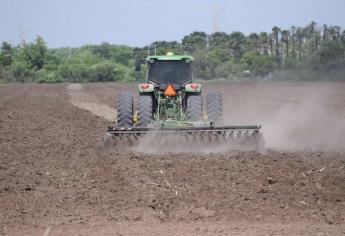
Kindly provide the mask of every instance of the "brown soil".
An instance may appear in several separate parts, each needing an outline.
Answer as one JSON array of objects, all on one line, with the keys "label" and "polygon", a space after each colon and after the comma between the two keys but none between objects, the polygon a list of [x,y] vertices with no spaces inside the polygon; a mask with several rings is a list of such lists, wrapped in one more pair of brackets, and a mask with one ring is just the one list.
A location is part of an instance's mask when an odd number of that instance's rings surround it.
[{"label": "brown soil", "polygon": [[[261,123],[266,127],[263,131],[267,141],[268,149],[265,154],[232,150],[205,154],[193,152],[186,153],[151,154],[115,149],[97,149],[97,144],[104,134],[105,128],[112,123],[89,111],[72,105],[67,85],[38,85],[32,84],[1,86],[0,92],[0,233],[7,235],[231,235],[345,235],[345,157],[343,136],[345,107],[345,83],[258,83],[236,84],[217,83],[206,85],[205,92],[218,88],[225,94],[227,121],[234,123],[252,122]],[[93,97],[97,97],[97,102],[114,107],[116,92],[124,90],[135,91],[134,85],[120,84],[87,84],[81,90]]]}]

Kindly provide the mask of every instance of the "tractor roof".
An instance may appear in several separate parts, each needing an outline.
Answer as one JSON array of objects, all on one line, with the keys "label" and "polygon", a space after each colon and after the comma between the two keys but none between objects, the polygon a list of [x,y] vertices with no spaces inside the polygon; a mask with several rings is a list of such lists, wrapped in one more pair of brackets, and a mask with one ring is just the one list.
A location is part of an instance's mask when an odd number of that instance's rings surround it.
[{"label": "tractor roof", "polygon": [[188,55],[173,55],[169,54],[167,55],[150,56],[149,55],[146,59],[146,61],[150,61],[151,59],[163,61],[171,61],[169,60],[177,61],[189,59],[191,61],[193,61],[193,57]]}]

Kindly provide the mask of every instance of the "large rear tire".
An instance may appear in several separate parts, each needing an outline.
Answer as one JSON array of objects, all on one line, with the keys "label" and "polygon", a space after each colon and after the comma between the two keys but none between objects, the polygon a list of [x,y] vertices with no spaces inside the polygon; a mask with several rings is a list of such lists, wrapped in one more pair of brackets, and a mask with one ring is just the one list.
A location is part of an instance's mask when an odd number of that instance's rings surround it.
[{"label": "large rear tire", "polygon": [[201,95],[189,95],[187,98],[187,102],[186,111],[187,119],[191,121],[200,121],[204,118],[203,117],[202,98]]},{"label": "large rear tire", "polygon": [[211,92],[207,94],[206,99],[207,110],[208,120],[212,122],[213,122],[214,125],[222,125],[223,121],[223,109],[222,94],[219,92]]},{"label": "large rear tire", "polygon": [[152,96],[148,95],[141,95],[143,96],[139,96],[137,100],[137,124],[135,124],[139,127],[145,127],[152,122],[153,116],[153,101]]},{"label": "large rear tire", "polygon": [[132,96],[130,93],[126,92],[123,92],[119,94],[117,98],[117,126],[120,127],[130,127],[132,126],[133,108]]}]

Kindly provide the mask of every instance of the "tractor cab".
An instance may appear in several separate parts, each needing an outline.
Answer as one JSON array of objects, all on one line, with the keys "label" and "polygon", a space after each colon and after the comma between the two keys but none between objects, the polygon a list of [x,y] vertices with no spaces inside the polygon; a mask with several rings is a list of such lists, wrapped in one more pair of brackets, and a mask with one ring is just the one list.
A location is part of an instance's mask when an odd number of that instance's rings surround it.
[{"label": "tractor cab", "polygon": [[146,58],[148,68],[146,77],[146,81],[153,84],[158,85],[172,84],[178,87],[185,84],[192,82],[193,76],[191,67],[191,63],[193,59],[191,56],[178,55],[174,55],[168,52],[166,56],[150,56]]}]

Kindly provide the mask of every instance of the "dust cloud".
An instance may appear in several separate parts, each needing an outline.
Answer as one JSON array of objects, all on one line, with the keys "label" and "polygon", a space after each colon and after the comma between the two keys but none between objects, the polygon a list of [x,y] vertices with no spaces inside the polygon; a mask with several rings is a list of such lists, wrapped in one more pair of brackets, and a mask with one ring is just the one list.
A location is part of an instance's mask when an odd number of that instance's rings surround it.
[{"label": "dust cloud", "polygon": [[227,124],[262,124],[262,132],[265,138],[267,148],[278,149],[290,151],[335,151],[344,150],[345,142],[345,83],[329,82],[267,82],[257,83],[229,84],[229,92],[225,92],[224,106],[225,118]]},{"label": "dust cloud", "polygon": [[266,141],[268,147],[294,151],[311,150],[334,151],[339,150],[343,150],[345,145],[345,118],[343,110],[339,110],[340,106],[332,101],[332,91],[318,91],[306,92],[294,102],[284,104],[280,109],[273,113],[269,119],[263,121],[263,130]]},{"label": "dust cloud", "polygon": [[108,121],[114,121],[116,116],[116,110],[107,105],[99,103],[98,98],[88,94],[82,90],[82,85],[80,84],[69,84],[67,87],[70,96],[70,100],[71,104],[81,109],[87,110],[91,112],[97,116],[101,117]]},{"label": "dust cloud", "polygon": [[[218,153],[222,153],[235,150],[240,151],[255,151],[264,152],[264,150],[259,150],[254,143],[255,141],[248,138],[246,142],[218,142],[214,140],[209,142],[206,140],[202,141],[195,136],[176,135],[166,134],[162,135],[152,134],[146,134],[140,141],[137,145],[132,148],[133,152],[134,151],[145,153],[153,154],[161,153],[159,154],[170,153],[198,153],[203,154]],[[212,137],[215,139],[217,137]]]},{"label": "dust cloud", "polygon": [[[278,150],[295,151],[345,151],[345,83],[337,82],[251,82],[249,83],[220,83],[208,84],[204,96],[211,91],[221,91],[223,95],[224,125],[262,125],[261,131],[265,138],[266,148]],[[237,150],[251,150],[247,146],[241,147],[228,144],[215,145],[211,144],[198,144],[190,145],[181,137],[167,137],[147,135],[138,145],[132,148],[135,151],[150,153],[183,152],[216,153]],[[71,103],[100,115],[109,114],[109,120],[115,118],[115,110],[111,108],[102,108],[90,95],[84,94],[78,85],[70,85],[69,90],[71,94]]]},{"label": "dust cloud", "polygon": [[[310,82],[286,82],[266,83],[232,83],[211,85],[209,90],[219,90],[223,92],[224,121],[225,125],[262,125],[262,133],[265,139],[266,148],[278,150],[293,151],[345,151],[345,84],[333,82],[316,83]],[[250,150],[249,146],[239,147],[228,144],[218,145],[198,145],[194,146],[182,145],[174,145],[169,138],[160,138],[148,136],[135,149],[142,152],[189,152],[210,153],[225,152],[235,150]]]}]

